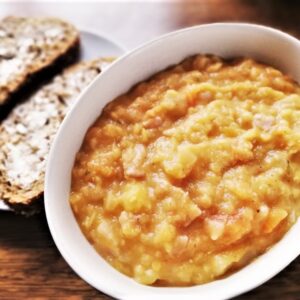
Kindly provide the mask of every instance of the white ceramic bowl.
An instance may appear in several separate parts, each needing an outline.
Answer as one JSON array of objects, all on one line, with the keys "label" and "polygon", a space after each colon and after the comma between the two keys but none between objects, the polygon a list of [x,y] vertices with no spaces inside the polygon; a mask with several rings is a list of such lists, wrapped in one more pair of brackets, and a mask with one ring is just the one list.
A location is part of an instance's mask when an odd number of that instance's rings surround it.
[{"label": "white ceramic bowl", "polygon": [[51,150],[46,173],[45,200],[45,205],[48,222],[52,235],[58,248],[65,259],[78,275],[90,284],[105,293],[119,299],[151,299],[162,300],[217,299],[226,299],[245,292],[265,282],[279,272],[300,254],[300,221],[298,221],[279,243],[266,253],[241,270],[226,278],[210,283],[198,286],[181,288],[153,287],[142,285],[120,273],[110,266],[93,248],[83,235],[75,219],[68,201],[70,186],[70,176],[75,156],[81,145],[86,132],[100,114],[103,107],[117,96],[127,91],[136,83],[169,66],[178,63],[183,59],[191,55],[199,53],[211,53],[225,57],[248,56],[274,66],[290,74],[300,82],[300,41],[280,31],[258,25],[219,23],[189,28],[168,34],[146,44],[123,56],[97,78],[81,96],[79,100],[65,119],[58,133]]}]

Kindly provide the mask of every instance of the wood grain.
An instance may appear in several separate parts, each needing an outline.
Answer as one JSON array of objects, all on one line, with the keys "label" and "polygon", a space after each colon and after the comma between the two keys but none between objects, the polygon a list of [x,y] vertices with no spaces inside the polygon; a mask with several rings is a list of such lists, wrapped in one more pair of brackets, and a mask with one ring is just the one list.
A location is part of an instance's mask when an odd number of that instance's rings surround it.
[{"label": "wood grain", "polygon": [[[14,2],[0,3],[0,17],[7,15],[52,15],[62,17],[81,27],[91,28],[96,31],[103,32],[124,44],[129,49],[156,36],[175,29],[198,24],[221,21],[244,21],[270,25],[300,36],[300,1],[262,0],[204,0],[202,1],[188,1],[144,3],[140,2],[102,3],[77,2],[71,3],[22,3]],[[56,248],[49,232],[44,214],[30,218],[26,218],[7,212],[0,212],[0,299],[111,299],[91,287],[78,277],[69,267],[63,259]],[[277,276],[262,286],[246,294],[235,298],[240,300],[253,299],[282,299],[291,300],[300,299],[300,257]]]}]

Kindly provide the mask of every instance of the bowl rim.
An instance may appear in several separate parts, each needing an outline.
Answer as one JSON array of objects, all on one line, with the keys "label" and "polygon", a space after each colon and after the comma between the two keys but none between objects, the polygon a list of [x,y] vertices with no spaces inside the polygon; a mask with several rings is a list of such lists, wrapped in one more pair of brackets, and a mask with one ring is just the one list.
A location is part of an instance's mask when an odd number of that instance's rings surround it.
[{"label": "bowl rim", "polygon": [[[70,259],[68,254],[65,249],[63,241],[60,241],[54,228],[55,219],[51,216],[49,202],[50,204],[49,189],[51,163],[54,155],[54,151],[57,146],[60,134],[63,131],[78,103],[84,99],[86,94],[89,89],[98,84],[98,80],[96,79],[83,91],[77,99],[77,101],[65,118],[62,123],[51,147],[47,162],[45,180],[45,201],[44,201],[46,216],[50,232],[57,247],[64,259],[80,278],[81,278],[96,289],[106,294],[119,299],[129,299],[123,296],[111,287],[103,285],[100,287],[97,282],[82,272],[79,265]],[[213,23],[205,24],[185,28],[164,34],[147,42],[146,42],[121,56],[108,68],[101,73],[97,78],[108,72],[114,66],[149,47],[153,44],[158,43],[163,39],[170,38],[183,33],[207,27],[234,27],[260,29],[272,34],[275,34],[279,38],[287,40],[291,43],[297,43],[300,47],[300,41],[296,38],[278,29],[267,26],[257,24],[242,22],[217,22]],[[256,279],[246,286],[240,286],[233,291],[221,299],[226,299],[240,295],[261,285],[273,277],[283,269],[300,254],[300,244],[299,246],[299,250],[293,249],[289,251],[290,255],[288,259],[285,257],[281,260],[280,265],[277,269],[276,273],[270,272],[269,276],[264,276],[262,280],[258,275]],[[167,288],[143,286],[145,290],[149,288],[162,290],[163,289],[182,290],[202,286],[204,285],[199,285],[186,288],[187,287],[165,287]],[[300,231],[300,219],[289,230],[284,237],[292,234],[292,229]],[[268,253],[272,251],[280,242],[279,240],[271,249],[267,250]],[[168,300],[167,294],[162,295]],[[213,283],[220,280],[217,280],[207,284]],[[130,299],[141,299],[132,297]],[[264,254],[258,257],[262,257],[266,254]]]}]

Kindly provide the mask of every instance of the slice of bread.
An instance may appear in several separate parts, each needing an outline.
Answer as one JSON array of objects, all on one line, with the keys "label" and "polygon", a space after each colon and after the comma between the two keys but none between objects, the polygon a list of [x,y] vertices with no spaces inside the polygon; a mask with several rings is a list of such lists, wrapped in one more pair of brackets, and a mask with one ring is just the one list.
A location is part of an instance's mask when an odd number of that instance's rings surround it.
[{"label": "slice of bread", "polygon": [[16,106],[0,126],[0,198],[17,211],[26,212],[26,214],[33,212],[36,208],[37,200],[42,196],[44,188],[44,176],[47,157],[50,146],[58,129],[60,124],[73,102],[80,93],[101,71],[101,69],[113,60],[108,58],[106,59],[100,59],[89,62],[77,64],[66,69],[61,75],[57,75],[52,81],[43,87],[23,103]]},{"label": "slice of bread", "polygon": [[[3,19],[0,23],[0,105],[7,104],[20,89],[26,87],[31,81],[34,85],[42,78],[38,74],[55,65],[59,68],[63,66],[62,61],[74,60],[79,48],[79,34],[75,27],[68,23],[56,18],[34,18],[14,17],[10,16]],[[47,72],[48,79],[51,72]]]}]

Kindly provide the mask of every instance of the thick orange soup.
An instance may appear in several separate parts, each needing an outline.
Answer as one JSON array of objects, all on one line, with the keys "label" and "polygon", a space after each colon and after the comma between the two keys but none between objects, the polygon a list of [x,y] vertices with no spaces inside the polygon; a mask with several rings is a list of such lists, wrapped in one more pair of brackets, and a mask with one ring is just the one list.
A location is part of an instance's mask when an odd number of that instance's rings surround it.
[{"label": "thick orange soup", "polygon": [[198,55],[152,77],[110,103],[87,133],[73,167],[70,201],[74,213],[83,233],[105,260],[120,271],[143,284],[175,286],[202,284],[216,279],[243,266],[262,253],[280,239],[296,220],[299,211],[300,179],[300,88],[292,79],[273,68],[250,59],[226,61],[214,56]]}]

